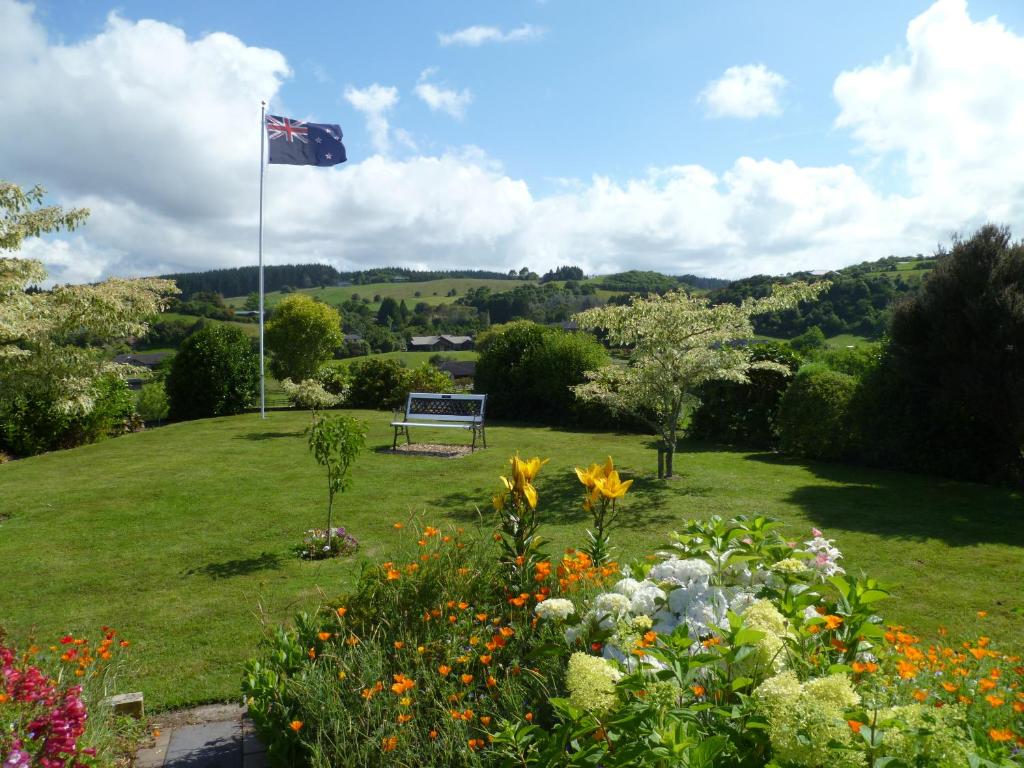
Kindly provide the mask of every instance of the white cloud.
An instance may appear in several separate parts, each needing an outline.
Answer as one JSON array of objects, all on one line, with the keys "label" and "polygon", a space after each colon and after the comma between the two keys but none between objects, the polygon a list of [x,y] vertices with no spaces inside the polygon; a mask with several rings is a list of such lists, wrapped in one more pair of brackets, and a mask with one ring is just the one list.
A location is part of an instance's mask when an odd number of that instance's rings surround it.
[{"label": "white cloud", "polygon": [[437,72],[437,67],[431,67],[422,72],[414,89],[415,94],[434,111],[443,111],[459,120],[464,116],[466,107],[472,102],[472,93],[467,88],[459,91],[434,84],[428,80]]},{"label": "white cloud", "polygon": [[[555,194],[539,196],[478,147],[396,159],[384,153],[328,169],[272,165],[266,173],[265,253],[268,264],[323,260],[344,269],[387,264],[422,267],[517,269],[525,264],[539,272],[570,262],[592,274],[633,268],[728,277],[837,266],[893,253],[925,252],[950,235],[991,219],[1024,229],[1024,73],[1024,40],[993,20],[973,22],[957,0],[942,0],[909,24],[906,50],[886,60],[836,77],[837,126],[852,133],[867,165],[879,161],[899,168],[909,181],[905,194],[883,194],[852,164],[805,167],[788,160],[742,157],[720,174],[698,165],[659,167],[632,179],[561,179]],[[88,225],[77,233],[30,242],[23,253],[43,258],[60,281],[94,280],[110,274],[138,275],[254,264],[256,251],[260,98],[274,99],[291,70],[282,55],[219,32],[190,40],[174,25],[111,16],[100,33],[70,45],[49,40],[28,6],[0,0],[0,47],[5,53],[5,76],[0,81],[5,118],[0,124],[0,169],[12,182],[47,185],[54,203],[92,208]],[[375,84],[346,92],[349,102],[366,115],[378,142],[416,147],[411,136],[387,124],[398,89]]]},{"label": "white cloud", "polygon": [[697,98],[704,106],[709,117],[733,117],[749,119],[764,115],[778,115],[783,112],[778,99],[787,82],[783,76],[768,69],[762,64],[755,65],[734,66],[727,69],[720,78],[709,83]]},{"label": "white cloud", "polygon": [[908,24],[906,51],[875,65],[843,73],[834,82],[834,94],[841,110],[835,126],[850,129],[868,154],[894,161],[896,171],[908,180],[912,194],[922,202],[922,215],[936,221],[979,223],[988,219],[1020,224],[1024,209],[1024,72],[1024,39],[995,20],[971,21],[964,0],[940,0]]},{"label": "white cloud", "polygon": [[390,151],[390,126],[385,113],[391,110],[398,101],[398,93],[397,88],[390,86],[384,86],[374,83],[365,89],[358,89],[350,85],[345,89],[344,96],[355,109],[363,113],[366,117],[368,130],[375,148],[379,153],[386,154]]},{"label": "white cloud", "polygon": [[492,26],[472,26],[449,33],[441,33],[438,36],[441,46],[461,45],[471,47],[478,47],[486,43],[504,43],[530,41],[542,38],[546,33],[545,28],[527,24],[505,31],[500,28]]}]

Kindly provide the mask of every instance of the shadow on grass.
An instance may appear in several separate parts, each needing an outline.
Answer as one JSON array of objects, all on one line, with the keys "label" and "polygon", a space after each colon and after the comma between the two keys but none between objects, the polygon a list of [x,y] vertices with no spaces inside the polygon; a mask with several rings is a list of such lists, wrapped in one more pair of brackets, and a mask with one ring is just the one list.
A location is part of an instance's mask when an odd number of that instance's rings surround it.
[{"label": "shadow on grass", "polygon": [[253,441],[261,441],[282,438],[304,437],[306,433],[305,429],[293,432],[255,432],[242,435],[238,435],[233,439],[243,439]]},{"label": "shadow on grass", "polygon": [[808,461],[765,453],[748,455],[747,460],[805,469],[830,484],[808,485],[794,489],[787,499],[802,508],[817,527],[864,532],[895,539],[920,540],[937,539],[952,547],[969,546],[986,543],[1024,547],[1024,495],[1013,490],[934,477],[850,465]]},{"label": "shadow on grass", "polygon": [[255,557],[230,560],[222,562],[209,563],[203,566],[183,571],[183,575],[189,576],[196,575],[203,575],[213,579],[223,579],[250,575],[259,571],[280,569],[282,563],[280,555],[264,552]]}]

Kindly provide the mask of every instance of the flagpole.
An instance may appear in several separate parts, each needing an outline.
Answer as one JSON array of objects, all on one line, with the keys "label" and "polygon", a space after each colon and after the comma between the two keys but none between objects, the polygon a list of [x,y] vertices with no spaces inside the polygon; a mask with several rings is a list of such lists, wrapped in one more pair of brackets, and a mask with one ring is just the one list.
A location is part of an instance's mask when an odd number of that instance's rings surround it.
[{"label": "flagpole", "polygon": [[259,214],[259,354],[260,376],[260,413],[261,419],[265,419],[265,362],[264,339],[264,281],[263,258],[263,201],[264,179],[265,120],[266,100],[262,100],[261,105],[261,113],[260,130],[261,138],[260,161],[260,191]]}]

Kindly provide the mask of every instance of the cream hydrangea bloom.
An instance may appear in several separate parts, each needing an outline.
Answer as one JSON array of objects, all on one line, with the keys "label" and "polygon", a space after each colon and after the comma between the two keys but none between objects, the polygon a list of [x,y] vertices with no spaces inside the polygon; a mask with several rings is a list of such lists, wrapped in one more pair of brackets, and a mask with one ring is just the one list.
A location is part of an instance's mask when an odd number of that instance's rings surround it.
[{"label": "cream hydrangea bloom", "polygon": [[615,684],[621,677],[621,673],[608,661],[602,658],[579,652],[572,654],[569,660],[567,672],[567,686],[569,690],[571,704],[594,714],[602,714],[614,708],[617,702],[615,691]]}]

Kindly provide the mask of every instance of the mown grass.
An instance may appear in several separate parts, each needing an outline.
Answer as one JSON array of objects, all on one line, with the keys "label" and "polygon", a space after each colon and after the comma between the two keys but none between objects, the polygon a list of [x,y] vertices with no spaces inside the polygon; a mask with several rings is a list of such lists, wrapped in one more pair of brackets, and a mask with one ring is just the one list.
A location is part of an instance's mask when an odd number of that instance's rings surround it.
[{"label": "mown grass", "polygon": [[479,354],[473,350],[458,350],[456,351],[435,352],[423,351],[405,351],[381,353],[332,361],[331,365],[344,367],[354,362],[371,358],[397,360],[405,367],[411,369],[419,367],[430,362],[430,358],[439,354],[447,358],[459,361],[475,361]]},{"label": "mown grass", "polygon": [[[270,412],[265,422],[251,415],[178,424],[94,445],[0,465],[0,561],[3,565],[0,622],[18,639],[36,633],[40,639],[110,624],[132,640],[136,669],[129,689],[145,691],[148,706],[162,708],[237,697],[240,666],[259,642],[261,617],[272,624],[345,589],[363,562],[380,562],[397,544],[392,522],[422,513],[429,522],[489,526],[491,495],[512,451],[551,458],[538,481],[550,552],[582,543],[586,521],[572,467],[613,455],[624,476],[635,478],[615,540],[622,558],[641,555],[664,543],[668,532],[690,517],[766,514],[783,519],[791,536],[802,537],[815,525],[837,539],[851,572],[865,571],[895,585],[895,598],[885,606],[886,615],[929,634],[942,623],[955,632],[986,633],[1008,648],[1024,649],[1024,497],[1003,489],[853,467],[786,460],[770,454],[720,450],[703,444],[687,444],[676,462],[682,477],[667,483],[653,477],[655,454],[644,436],[497,425],[488,428],[489,449],[456,460],[392,455],[380,450],[391,443],[388,412],[356,412],[370,423],[369,447],[354,466],[354,485],[338,502],[340,521],[362,541],[362,551],[350,561],[300,562],[290,553],[305,528],[324,524],[324,476],[306,452],[304,412]],[[455,442],[468,436],[419,429],[413,440]],[[990,611],[979,631],[975,611]]]}]

